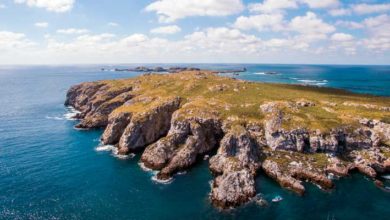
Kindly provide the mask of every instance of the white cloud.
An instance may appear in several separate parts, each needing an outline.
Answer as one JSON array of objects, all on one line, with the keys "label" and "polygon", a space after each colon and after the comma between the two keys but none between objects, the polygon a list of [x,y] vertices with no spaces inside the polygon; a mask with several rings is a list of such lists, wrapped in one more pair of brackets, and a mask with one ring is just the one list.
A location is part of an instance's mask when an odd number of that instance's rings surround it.
[{"label": "white cloud", "polygon": [[366,38],[362,40],[362,44],[369,49],[380,52],[383,51],[389,51],[390,49],[390,16],[386,14],[385,14],[374,17],[368,18],[366,18],[363,22],[363,23],[366,27],[366,31],[368,32],[369,37]]},{"label": "white cloud", "polygon": [[150,4],[146,7],[146,11],[150,11],[156,12],[159,16],[159,22],[172,22],[176,20],[188,17],[195,16],[225,16],[235,14],[240,12],[245,8],[241,0],[179,0],[181,1],[173,0],[159,0]]},{"label": "white cloud", "polygon": [[350,41],[354,39],[354,37],[352,35],[343,33],[335,33],[331,36],[331,40],[334,41]]},{"label": "white cloud", "polygon": [[113,27],[117,27],[120,25],[118,23],[114,22],[110,22],[106,25]]},{"label": "white cloud", "polygon": [[301,2],[308,4],[310,8],[329,8],[338,6],[340,4],[339,0],[301,0]]},{"label": "white cloud", "polygon": [[364,19],[363,24],[367,26],[369,28],[373,28],[382,27],[382,26],[387,24],[389,25],[390,20],[390,16],[385,14],[383,14],[375,17],[371,17]]},{"label": "white cloud", "polygon": [[137,44],[139,44],[145,42],[149,39],[146,35],[142,34],[135,34],[131,35],[121,40],[121,42],[127,45],[133,46]]},{"label": "white cloud", "polygon": [[177,33],[181,31],[181,28],[179,26],[175,25],[172,25],[168,26],[164,26],[155,28],[150,31],[151,33],[156,34],[173,34]]},{"label": "white cloud", "polygon": [[49,11],[56,12],[60,13],[69,11],[72,9],[75,2],[75,0],[14,0],[15,3],[21,4],[25,4],[29,6],[30,7],[44,8]]},{"label": "white cloud", "polygon": [[340,5],[340,1],[338,0],[265,0],[261,3],[257,3],[251,4],[249,5],[249,9],[252,13],[253,12],[273,13],[287,9],[294,9],[298,8],[298,4],[305,4],[309,6],[311,8],[317,9],[318,8],[334,8]]},{"label": "white cloud", "polygon": [[257,36],[245,34],[236,29],[232,29],[224,27],[219,27],[217,28],[209,28],[205,30],[192,33],[192,34],[185,36],[185,40],[180,43],[182,45],[191,50],[196,52],[203,53],[202,50],[208,54],[218,54],[223,56],[228,55],[236,54],[235,56],[242,54],[256,54],[262,47],[261,40],[256,37]]},{"label": "white cloud", "polygon": [[362,23],[351,21],[347,21],[339,20],[335,22],[335,25],[348,28],[351,29],[359,29],[364,28],[364,25]]},{"label": "white cloud", "polygon": [[341,8],[337,9],[331,9],[329,12],[329,14],[336,17],[337,16],[342,16],[349,15],[351,14],[351,10],[349,9],[344,8]]},{"label": "white cloud", "polygon": [[37,22],[33,25],[40,28],[46,28],[50,25],[46,22]]},{"label": "white cloud", "polygon": [[247,16],[241,16],[237,18],[233,26],[236,28],[243,30],[247,30],[254,29],[260,31],[272,29],[270,30],[278,30],[282,29],[283,19],[283,15],[281,14],[259,14],[261,15],[256,15],[245,17]]},{"label": "white cloud", "polygon": [[318,40],[326,39],[327,35],[328,34],[333,32],[336,30],[334,26],[323,21],[322,19],[318,18],[316,14],[312,12],[307,12],[305,16],[300,16],[294,17],[288,25],[290,30],[293,31],[300,33],[305,36],[304,37],[304,38],[311,41]]},{"label": "white cloud", "polygon": [[0,4],[0,9],[5,9],[6,7],[6,5],[2,4]]},{"label": "white cloud", "polygon": [[353,11],[358,14],[363,14],[380,13],[390,11],[390,4],[358,4],[352,6]]},{"label": "white cloud", "polygon": [[276,11],[286,9],[294,9],[298,7],[296,0],[264,0],[263,3],[258,3],[250,4],[249,6],[249,10],[252,12],[260,12],[273,13]]},{"label": "white cloud", "polygon": [[24,49],[29,48],[37,44],[26,38],[26,35],[22,33],[18,33],[7,31],[0,31],[0,52],[1,50],[5,50]]},{"label": "white cloud", "polygon": [[62,34],[84,34],[89,32],[89,30],[85,29],[80,29],[71,28],[67,29],[61,29],[57,30],[57,33]]}]

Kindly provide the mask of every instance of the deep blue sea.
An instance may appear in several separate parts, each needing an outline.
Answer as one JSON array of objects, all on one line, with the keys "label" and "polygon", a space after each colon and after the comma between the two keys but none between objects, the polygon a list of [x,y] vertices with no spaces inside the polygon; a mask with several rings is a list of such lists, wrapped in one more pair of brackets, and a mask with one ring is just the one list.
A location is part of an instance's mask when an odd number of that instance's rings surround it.
[{"label": "deep blue sea", "polygon": [[[100,72],[101,66],[47,66],[26,67],[0,67],[0,219],[172,219],[336,219],[390,219],[390,194],[380,190],[368,179],[358,174],[336,181],[337,188],[330,193],[322,191],[315,186],[308,184],[306,195],[302,197],[281,188],[274,182],[260,173],[257,180],[257,190],[269,200],[278,194],[284,198],[282,202],[265,207],[250,203],[234,210],[221,212],[213,208],[208,201],[209,182],[213,178],[208,170],[208,161],[203,161],[184,175],[176,176],[172,183],[164,185],[151,181],[152,173],[143,171],[138,164],[139,156],[126,160],[113,157],[110,153],[96,150],[102,131],[78,131],[72,128],[78,122],[66,120],[67,109],[63,105],[67,89],[72,85],[82,82],[95,80],[134,77],[137,73],[119,72]],[[308,65],[245,65],[204,64],[195,66],[203,68],[223,69],[248,68],[248,72],[233,77],[256,81],[308,84],[346,89],[355,92],[386,96],[390,96],[390,66],[330,66]],[[265,75],[270,71],[277,72],[277,75]]]}]

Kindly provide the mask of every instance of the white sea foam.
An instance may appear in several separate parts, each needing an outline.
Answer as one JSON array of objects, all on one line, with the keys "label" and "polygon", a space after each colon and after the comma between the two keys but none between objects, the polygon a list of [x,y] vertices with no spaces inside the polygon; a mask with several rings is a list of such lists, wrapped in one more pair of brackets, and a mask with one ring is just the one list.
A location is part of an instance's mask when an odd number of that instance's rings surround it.
[{"label": "white sea foam", "polygon": [[98,151],[113,151],[115,150],[115,146],[111,145],[103,145],[96,147],[95,150]]},{"label": "white sea foam", "polygon": [[143,171],[148,172],[153,172],[155,171],[145,166],[143,162],[139,162],[138,164]]},{"label": "white sea foam", "polygon": [[127,159],[135,157],[135,154],[123,155],[118,154],[118,148],[113,145],[100,145],[95,148],[95,151],[100,152],[105,152],[103,151],[110,152],[111,152],[112,156],[113,156],[119,159]]},{"label": "white sea foam", "polygon": [[78,111],[72,107],[67,107],[67,113],[64,114],[64,118],[68,120],[78,120],[74,117],[78,116],[76,115],[82,112]]},{"label": "white sea foam", "polygon": [[255,73],[252,74],[259,75],[266,75],[265,72],[257,72]]},{"label": "white sea foam", "polygon": [[55,116],[47,116],[44,118],[48,119],[53,120],[64,120],[64,118]]},{"label": "white sea foam", "polygon": [[117,158],[120,159],[124,159],[122,160],[129,159],[130,159],[136,156],[136,155],[132,153],[127,155],[122,155],[118,153],[118,148],[114,147],[112,150],[112,155]]},{"label": "white sea foam", "polygon": [[151,178],[152,180],[153,181],[160,184],[169,184],[173,182],[173,178],[170,178],[166,180],[162,180],[157,178],[157,175],[155,175]]},{"label": "white sea foam", "polygon": [[327,84],[329,82],[326,80],[317,80],[301,79],[296,80],[302,83],[307,85],[311,85],[322,86]]},{"label": "white sea foam", "polygon": [[381,177],[387,180],[390,180],[390,175],[384,175],[382,176]]},{"label": "white sea foam", "polygon": [[176,176],[177,175],[183,175],[187,174],[187,171],[183,171],[181,172],[177,172]]}]

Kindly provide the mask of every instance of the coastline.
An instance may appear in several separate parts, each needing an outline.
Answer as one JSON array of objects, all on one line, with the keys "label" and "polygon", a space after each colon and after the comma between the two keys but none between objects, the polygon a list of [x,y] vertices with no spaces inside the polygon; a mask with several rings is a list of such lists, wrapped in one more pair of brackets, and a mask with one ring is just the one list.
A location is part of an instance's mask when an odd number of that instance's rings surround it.
[{"label": "coastline", "polygon": [[[204,71],[177,73],[173,77],[177,80],[194,81],[195,85],[183,84],[184,88],[188,88],[190,93],[183,92],[182,97],[171,94],[165,97],[166,91],[160,89],[170,76],[147,74],[134,79],[119,81],[101,81],[102,85],[91,83],[82,84],[71,89],[66,103],[84,112],[78,117],[84,120],[78,126],[85,128],[106,127],[102,140],[108,144],[118,144],[119,153],[140,152],[146,147],[140,160],[149,168],[161,171],[156,177],[162,180],[171,178],[177,171],[186,169],[196,162],[198,155],[208,152],[220,145],[218,153],[210,159],[210,168],[216,177],[212,187],[211,202],[218,207],[225,208],[237,206],[247,202],[256,194],[254,187],[256,171],[261,168],[282,186],[300,194],[304,194],[305,188],[300,181],[305,179],[314,182],[326,190],[334,187],[332,181],[328,179],[326,173],[330,172],[342,176],[348,175],[349,171],[355,169],[375,179],[376,173],[386,172],[390,166],[387,156],[387,148],[372,140],[373,136],[357,130],[362,129],[377,133],[389,132],[389,125],[379,120],[361,118],[357,120],[360,125],[352,129],[352,134],[349,128],[330,127],[328,131],[307,131],[300,127],[282,126],[284,118],[283,114],[295,114],[294,112],[321,106],[326,112],[333,114],[331,108],[366,108],[368,113],[379,111],[388,116],[388,106],[379,106],[389,102],[386,98],[358,95],[339,90],[301,86],[254,83],[221,77]],[[213,111],[204,104],[202,99],[192,104],[184,102],[194,95],[191,91],[197,87],[196,82],[211,78],[220,82],[206,86],[204,91],[223,95],[230,90],[232,94],[250,89],[254,86],[267,86],[276,90],[289,90],[300,93],[314,93],[318,95],[330,94],[354,100],[354,102],[333,103],[325,100],[296,100],[294,104],[290,99],[270,102],[262,102],[258,105],[261,111],[255,111],[265,119],[262,123],[245,119],[245,124],[228,116],[219,117],[224,110]],[[335,155],[347,153],[353,162],[345,161],[336,156],[331,157],[331,162],[327,161],[323,151],[333,153]],[[94,101],[93,94],[88,95],[88,91],[101,91],[103,96],[97,100],[107,100],[102,103]],[[78,97],[87,97],[92,95],[92,100],[86,100],[86,104],[92,107],[84,108]],[[150,91],[156,81],[159,88],[157,92],[145,92],[144,87]],[[162,149],[173,152],[166,155],[159,155]],[[243,108],[251,108],[251,104],[242,102]],[[184,144],[184,148],[175,149],[178,143]],[[364,100],[369,103],[357,103],[356,98]],[[112,113],[102,118],[102,111]],[[384,150],[385,154],[375,151],[374,148]],[[111,91],[107,97],[104,93],[107,88]],[[230,155],[228,148],[238,152]],[[132,87],[132,80],[140,85]],[[119,107],[124,103],[130,103],[125,107]],[[241,155],[240,151],[250,153]],[[194,135],[189,135],[187,128]],[[290,107],[294,111],[287,111]],[[118,88],[118,83],[123,83]],[[306,146],[306,141],[311,144]],[[337,94],[331,94],[337,90]],[[288,156],[283,154],[289,152]],[[233,187],[234,191],[229,190]]]}]

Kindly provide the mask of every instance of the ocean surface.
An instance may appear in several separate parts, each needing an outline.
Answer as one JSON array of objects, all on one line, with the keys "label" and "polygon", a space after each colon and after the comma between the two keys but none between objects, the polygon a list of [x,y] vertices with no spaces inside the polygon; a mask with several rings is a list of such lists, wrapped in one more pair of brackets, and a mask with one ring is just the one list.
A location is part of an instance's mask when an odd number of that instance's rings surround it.
[{"label": "ocean surface", "polygon": [[[104,79],[134,77],[138,73],[120,72],[100,72],[101,67],[109,68],[122,67],[118,66],[68,66],[0,67],[0,219],[172,219],[360,219],[390,219],[390,193],[383,192],[369,180],[358,173],[336,181],[336,188],[331,192],[324,192],[313,185],[307,184],[307,194],[302,197],[281,188],[273,181],[260,173],[257,180],[257,189],[268,201],[278,195],[284,198],[282,202],[264,207],[251,203],[231,211],[219,211],[211,206],[208,200],[211,176],[207,166],[209,162],[203,161],[185,174],[176,176],[170,184],[158,184],[152,180],[153,172],[144,172],[138,164],[139,156],[129,159],[123,159],[112,156],[110,152],[98,147],[101,130],[79,131],[72,128],[77,122],[68,119],[71,112],[63,106],[67,89],[72,85],[83,82]],[[390,97],[390,66],[328,66],[306,65],[240,65],[202,64],[193,66],[212,69],[234,69],[246,67],[249,71],[233,77],[256,81],[305,84],[339,88],[357,92]],[[266,72],[277,72],[267,76]]]}]

